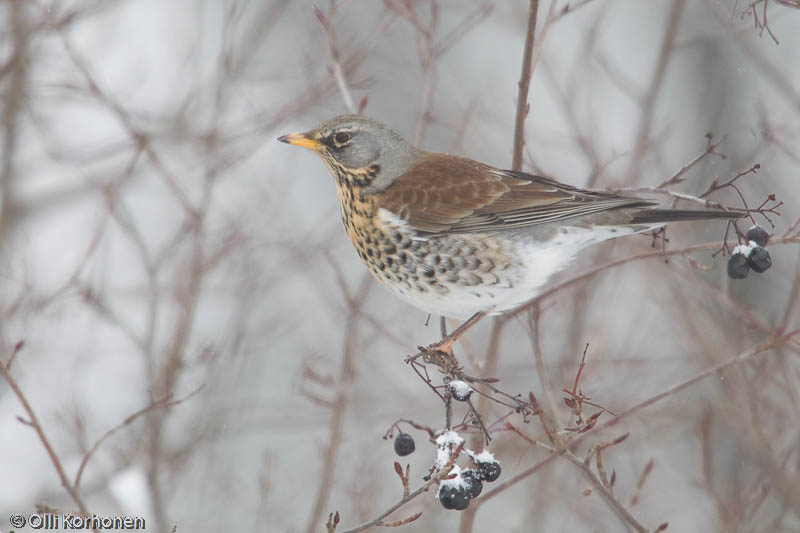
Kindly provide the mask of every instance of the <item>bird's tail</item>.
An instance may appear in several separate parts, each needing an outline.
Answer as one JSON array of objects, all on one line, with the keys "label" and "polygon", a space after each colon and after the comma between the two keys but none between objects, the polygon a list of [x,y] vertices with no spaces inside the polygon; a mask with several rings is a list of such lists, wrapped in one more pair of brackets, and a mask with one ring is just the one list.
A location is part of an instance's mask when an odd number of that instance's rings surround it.
[{"label": "bird's tail", "polygon": [[746,212],[736,211],[708,210],[690,210],[672,209],[653,208],[638,210],[632,214],[632,224],[659,224],[680,221],[741,218],[747,216]]}]

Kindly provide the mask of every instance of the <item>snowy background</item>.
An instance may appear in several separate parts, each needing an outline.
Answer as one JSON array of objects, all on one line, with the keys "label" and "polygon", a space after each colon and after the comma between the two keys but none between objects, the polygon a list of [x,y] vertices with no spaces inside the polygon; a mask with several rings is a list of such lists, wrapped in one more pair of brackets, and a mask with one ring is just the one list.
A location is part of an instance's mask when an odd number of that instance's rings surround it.
[{"label": "snowy background", "polygon": [[[278,135],[305,130],[347,109],[346,97],[420,146],[510,168],[517,93],[529,4],[522,0],[329,0],[307,1],[105,1],[0,1],[0,186],[0,355],[36,416],[73,490],[69,495],[9,380],[0,378],[0,532],[9,530],[8,515],[33,513],[38,504],[64,512],[78,509],[75,495],[95,514],[143,516],[154,531],[323,531],[329,512],[340,512],[340,532],[377,517],[402,496],[391,442],[380,438],[399,417],[441,430],[443,405],[402,359],[439,337],[439,321],[396,300],[367,275],[341,228],[333,180],[313,154],[275,142]],[[732,1],[596,0],[551,5],[541,0],[523,167],[579,187],[656,187],[705,150],[708,131],[722,144],[693,167],[673,190],[694,196],[758,163],[761,170],[736,181],[749,206],[756,207],[772,193],[785,203],[771,228],[773,269],[740,282],[726,278],[724,255],[711,256],[725,236],[724,222],[674,225],[668,232],[667,251],[708,243],[703,250],[627,262],[567,285],[541,302],[537,321],[528,312],[501,324],[486,320],[469,333],[457,352],[471,374],[492,376],[510,394],[534,392],[558,428],[574,424],[559,390],[571,387],[586,342],[590,346],[580,388],[594,401],[619,414],[665,391],[663,399],[621,418],[615,426],[588,433],[572,450],[583,458],[593,444],[631,435],[603,455],[619,501],[649,529],[669,521],[669,531],[797,531],[800,527],[800,337],[784,336],[800,326],[800,249],[792,226],[800,215],[800,11],[791,0]],[[625,531],[623,523],[576,466],[507,431],[496,431],[490,448],[504,467],[499,483],[521,478],[461,513],[443,510],[430,491],[388,517],[396,521],[423,511],[421,518],[397,531]],[[655,252],[648,237],[634,236],[589,249],[556,281],[565,281],[609,261]],[[417,451],[409,457],[412,491],[431,466],[437,448],[416,430]],[[540,423],[513,415],[508,420],[533,438],[547,441]],[[743,359],[676,391],[670,388],[740,354]],[[729,187],[710,198],[740,208],[739,196]],[[503,407],[483,401],[487,423],[507,414]],[[630,499],[651,460],[636,503]],[[479,450],[481,437],[463,434]]]}]

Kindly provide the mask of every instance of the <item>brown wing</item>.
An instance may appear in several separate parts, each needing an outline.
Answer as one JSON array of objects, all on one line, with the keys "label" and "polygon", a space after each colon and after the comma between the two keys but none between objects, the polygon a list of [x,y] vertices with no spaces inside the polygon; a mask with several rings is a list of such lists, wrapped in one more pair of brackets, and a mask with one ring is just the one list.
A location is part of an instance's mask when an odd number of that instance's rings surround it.
[{"label": "brown wing", "polygon": [[645,206],[653,204],[639,199],[619,196],[609,193],[582,190],[542,177],[519,172],[500,170],[472,160],[436,153],[429,153],[380,194],[380,205],[406,221],[421,234],[442,234],[491,231],[521,227],[556,221],[621,207]]}]

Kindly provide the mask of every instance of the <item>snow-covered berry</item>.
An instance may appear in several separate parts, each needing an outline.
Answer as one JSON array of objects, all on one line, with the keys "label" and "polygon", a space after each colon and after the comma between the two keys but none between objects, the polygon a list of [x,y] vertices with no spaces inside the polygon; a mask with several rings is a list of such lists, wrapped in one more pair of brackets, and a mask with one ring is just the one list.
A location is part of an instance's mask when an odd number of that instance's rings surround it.
[{"label": "snow-covered berry", "polygon": [[748,258],[744,253],[738,252],[734,252],[730,257],[727,264],[727,272],[730,278],[737,279],[743,279],[747,277],[750,267],[748,264]]},{"label": "snow-covered berry", "polygon": [[406,433],[401,433],[394,439],[394,450],[398,456],[407,456],[415,451],[415,444],[414,440],[412,436]]},{"label": "snow-covered berry", "polygon": [[746,234],[747,240],[755,242],[758,246],[763,247],[767,244],[769,236],[765,229],[757,225],[755,225],[748,230]]},{"label": "snow-covered berry", "polygon": [[761,246],[756,246],[747,258],[747,263],[750,268],[757,273],[761,273],[769,269],[772,264],[772,261],[769,252]]},{"label": "snow-covered berry", "polygon": [[447,386],[448,391],[451,393],[452,397],[458,401],[467,401],[470,397],[473,391],[473,390],[467,382],[460,380],[453,380],[448,383]]},{"label": "snow-covered berry", "polygon": [[488,462],[478,461],[477,463],[478,473],[482,480],[488,482],[492,482],[499,478],[501,472],[501,468],[499,463],[495,461]]},{"label": "snow-covered berry", "polygon": [[479,473],[474,470],[463,470],[460,474],[466,485],[468,493],[471,499],[473,499],[479,496],[482,490],[482,481]]},{"label": "snow-covered berry", "polygon": [[441,484],[438,494],[438,497],[442,505],[445,509],[456,510],[462,510],[466,509],[469,503],[470,497],[467,489],[461,486],[450,484]]}]

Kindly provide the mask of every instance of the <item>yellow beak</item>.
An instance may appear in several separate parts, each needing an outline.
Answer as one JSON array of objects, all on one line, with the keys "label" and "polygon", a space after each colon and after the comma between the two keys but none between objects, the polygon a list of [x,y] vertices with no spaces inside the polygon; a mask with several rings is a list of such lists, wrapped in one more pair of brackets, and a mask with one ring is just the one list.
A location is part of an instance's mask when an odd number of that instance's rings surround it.
[{"label": "yellow beak", "polygon": [[323,144],[309,137],[304,133],[293,133],[288,135],[280,136],[277,140],[288,144],[308,148],[314,150],[318,150]]}]

